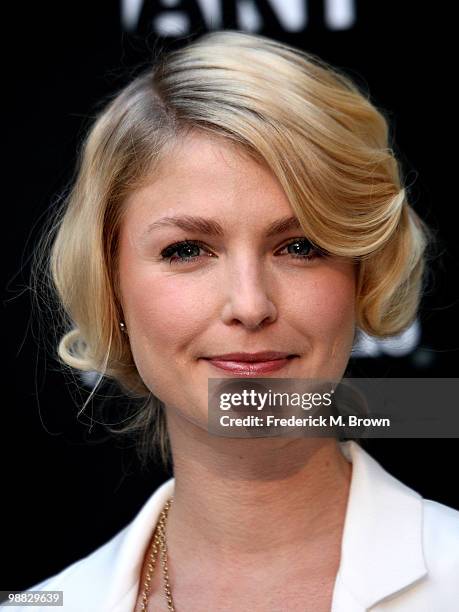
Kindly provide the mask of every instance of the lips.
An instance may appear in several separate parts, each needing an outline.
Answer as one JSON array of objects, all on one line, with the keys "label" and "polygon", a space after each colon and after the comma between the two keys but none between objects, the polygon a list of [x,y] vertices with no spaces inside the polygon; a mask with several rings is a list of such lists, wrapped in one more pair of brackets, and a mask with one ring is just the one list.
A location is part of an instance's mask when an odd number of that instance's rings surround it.
[{"label": "lips", "polygon": [[263,362],[288,358],[296,355],[291,353],[275,351],[261,351],[254,353],[238,352],[209,356],[207,359],[223,361],[252,362]]},{"label": "lips", "polygon": [[[255,376],[280,370],[289,364],[296,355],[290,355],[280,358],[273,358],[272,353],[269,359],[259,360],[245,361],[225,358],[212,358],[208,360],[211,365],[220,370],[228,372],[235,376]],[[246,360],[247,356],[244,357]]]}]

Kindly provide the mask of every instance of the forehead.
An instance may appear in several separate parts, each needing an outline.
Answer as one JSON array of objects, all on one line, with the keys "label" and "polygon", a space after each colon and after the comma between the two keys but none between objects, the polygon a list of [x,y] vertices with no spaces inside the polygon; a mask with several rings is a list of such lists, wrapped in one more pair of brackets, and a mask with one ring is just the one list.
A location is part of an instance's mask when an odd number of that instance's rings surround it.
[{"label": "forehead", "polygon": [[163,179],[179,174],[191,178],[195,176],[212,175],[217,173],[221,176],[232,176],[236,173],[240,174],[250,166],[250,173],[270,173],[269,169],[261,163],[255,160],[248,150],[222,135],[193,130],[189,133],[174,140],[169,146],[162,158],[158,168],[158,176]]},{"label": "forehead", "polygon": [[259,162],[240,146],[222,136],[196,132],[179,139],[171,145],[152,174],[141,187],[130,195],[127,202],[133,215],[150,216],[199,213],[207,216],[222,217],[232,214],[240,215],[244,208],[244,215],[258,216],[262,213],[272,219],[292,212],[285,194],[279,182],[267,165]]}]

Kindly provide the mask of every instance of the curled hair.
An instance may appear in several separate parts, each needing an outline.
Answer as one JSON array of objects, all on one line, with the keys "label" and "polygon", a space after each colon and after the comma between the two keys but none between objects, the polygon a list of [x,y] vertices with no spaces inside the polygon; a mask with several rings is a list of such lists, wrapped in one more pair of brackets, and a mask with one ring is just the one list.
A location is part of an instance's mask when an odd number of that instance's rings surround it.
[{"label": "curled hair", "polygon": [[188,133],[196,130],[227,139],[244,149],[254,159],[268,166],[278,179],[310,242],[339,257],[349,258],[357,264],[356,327],[373,336],[383,338],[400,333],[415,320],[422,295],[427,249],[433,236],[407,200],[399,163],[391,146],[388,120],[352,79],[318,57],[263,36],[227,30],[208,33],[177,50],[161,54],[154,63],[113,97],[95,120],[82,146],[75,182],[39,246],[35,264],[35,280],[52,290],[60,316],[58,356],[61,363],[77,370],[98,372],[99,378],[116,382],[125,394],[143,403],[118,432],[136,432],[140,457],[146,460],[155,448],[165,463],[171,459],[163,403],[147,389],[134,363],[128,336],[118,328],[123,317],[118,280],[118,235],[127,196],[153,174],[172,146]]}]

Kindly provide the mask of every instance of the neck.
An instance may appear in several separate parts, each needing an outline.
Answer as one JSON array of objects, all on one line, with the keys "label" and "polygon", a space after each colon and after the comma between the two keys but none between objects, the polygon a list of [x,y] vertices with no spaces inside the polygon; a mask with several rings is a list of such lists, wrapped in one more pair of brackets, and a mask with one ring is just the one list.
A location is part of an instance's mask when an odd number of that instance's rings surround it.
[{"label": "neck", "polygon": [[190,563],[196,562],[196,551],[201,551],[204,557],[219,565],[229,563],[236,558],[255,564],[276,559],[285,559],[301,550],[310,549],[318,552],[332,540],[340,543],[348,497],[352,467],[343,455],[335,438],[256,438],[244,439],[216,437],[183,419],[172,410],[167,413],[168,427],[174,463],[174,502],[169,513],[167,531],[169,549],[184,563],[188,553]]}]

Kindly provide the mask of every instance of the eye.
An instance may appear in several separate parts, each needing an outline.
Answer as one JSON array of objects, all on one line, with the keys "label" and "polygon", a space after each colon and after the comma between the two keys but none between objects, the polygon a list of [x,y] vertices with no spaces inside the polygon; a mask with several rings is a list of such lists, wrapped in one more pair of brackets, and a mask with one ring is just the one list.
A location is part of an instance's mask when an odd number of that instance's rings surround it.
[{"label": "eye", "polygon": [[[199,257],[199,253],[200,249],[205,249],[204,244],[199,241],[186,240],[172,244],[165,248],[161,253],[161,259],[167,261],[172,265],[192,262]],[[179,257],[173,257],[174,253],[178,253]]]},{"label": "eye", "polygon": [[[323,257],[327,253],[318,247],[316,247],[306,238],[297,238],[286,245],[280,250],[289,249],[289,254],[293,258],[305,260],[311,260],[317,257]],[[300,245],[299,247],[295,246],[295,248],[292,252],[289,248],[295,245]]]}]

